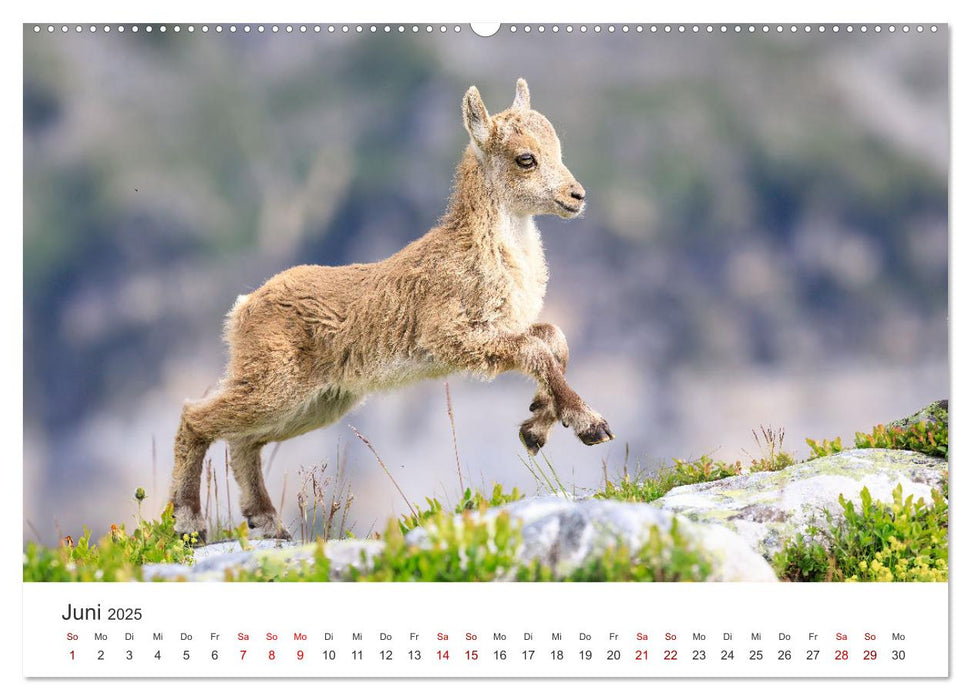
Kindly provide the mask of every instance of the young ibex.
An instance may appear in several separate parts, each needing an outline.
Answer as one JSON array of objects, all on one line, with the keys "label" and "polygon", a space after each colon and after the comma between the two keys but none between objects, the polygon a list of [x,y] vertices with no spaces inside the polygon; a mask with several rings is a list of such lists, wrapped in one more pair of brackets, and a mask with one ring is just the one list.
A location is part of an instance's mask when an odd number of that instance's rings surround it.
[{"label": "young ibex", "polygon": [[462,104],[463,122],[472,139],[458,167],[449,207],[438,226],[383,262],[335,267],[304,265],[283,271],[251,294],[240,296],[226,318],[225,334],[230,356],[226,374],[214,395],[185,405],[175,442],[175,462],[171,494],[178,532],[206,534],[200,507],[201,472],[206,449],[216,438],[228,441],[231,466],[241,492],[241,509],[256,537],[290,537],[278,518],[263,481],[259,452],[267,442],[285,440],[334,422],[369,393],[459,371],[490,377],[514,369],[533,377],[539,386],[519,435],[531,454],[543,446],[556,420],[573,429],[582,442],[591,446],[614,438],[607,423],[564,380],[569,346],[558,326],[537,322],[549,276],[534,215],[555,214],[567,219],[577,217],[584,209],[585,191],[562,162],[560,143],[548,119],[531,109],[527,83],[520,78],[512,107],[491,118],[475,86],[468,89]]}]

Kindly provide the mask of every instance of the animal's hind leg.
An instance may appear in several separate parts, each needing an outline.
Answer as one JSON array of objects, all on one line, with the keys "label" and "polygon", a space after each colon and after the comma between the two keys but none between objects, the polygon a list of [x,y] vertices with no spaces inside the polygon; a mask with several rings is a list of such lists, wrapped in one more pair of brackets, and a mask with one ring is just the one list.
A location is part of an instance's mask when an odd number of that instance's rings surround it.
[{"label": "animal's hind leg", "polygon": [[170,489],[170,500],[173,505],[176,532],[180,535],[196,533],[200,541],[206,541],[206,524],[201,514],[200,491],[201,476],[204,457],[211,441],[194,429],[192,415],[195,405],[189,404],[183,410],[175,441],[173,478]]},{"label": "animal's hind leg", "polygon": [[[553,399],[545,388],[539,388],[528,409],[534,414],[520,425],[520,438],[530,454],[535,454],[544,446],[557,419]],[[562,372],[565,372],[569,356],[569,350],[565,336],[558,326],[542,323],[531,326],[529,333],[543,340],[550,348]]]},{"label": "animal's hind leg", "polygon": [[233,439],[229,441],[230,461],[234,476],[240,488],[240,505],[253,536],[265,538],[290,539],[290,534],[280,520],[273,506],[263,480],[260,453],[265,443],[246,439]]},{"label": "animal's hind leg", "polygon": [[174,467],[170,496],[174,509],[176,532],[181,535],[197,532],[200,540],[205,540],[206,525],[201,513],[200,492],[203,461],[209,445],[216,439],[227,436],[245,434],[258,424],[263,416],[264,410],[252,391],[240,386],[229,386],[210,397],[197,402],[190,402],[185,405],[176,437],[174,451]]}]

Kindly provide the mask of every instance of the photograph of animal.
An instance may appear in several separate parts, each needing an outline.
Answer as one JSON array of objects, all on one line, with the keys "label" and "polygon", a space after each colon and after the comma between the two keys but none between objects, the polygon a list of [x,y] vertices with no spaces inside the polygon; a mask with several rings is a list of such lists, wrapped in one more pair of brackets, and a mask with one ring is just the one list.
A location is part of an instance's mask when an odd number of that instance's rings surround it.
[{"label": "photograph of animal", "polygon": [[519,434],[524,445],[533,455],[545,444],[556,421],[571,429],[584,444],[594,445],[614,439],[609,424],[568,385],[564,376],[569,358],[567,339],[557,326],[539,321],[549,274],[534,216],[555,215],[569,220],[582,215],[586,191],[562,162],[560,140],[547,118],[531,108],[527,82],[519,78],[511,107],[491,117],[474,85],[463,96],[461,113],[470,141],[459,164],[448,209],[435,228],[381,262],[340,266],[301,265],[281,272],[252,293],[238,297],[224,324],[229,357],[225,375],[213,394],[185,404],[175,441],[173,474],[170,492],[178,533],[207,534],[200,501],[200,483],[206,450],[215,439],[228,442],[231,469],[240,488],[240,507],[255,537],[289,538],[264,485],[260,452],[268,442],[279,442],[334,423],[369,394],[462,371],[490,379],[501,372],[518,371],[536,380],[537,390]]}]

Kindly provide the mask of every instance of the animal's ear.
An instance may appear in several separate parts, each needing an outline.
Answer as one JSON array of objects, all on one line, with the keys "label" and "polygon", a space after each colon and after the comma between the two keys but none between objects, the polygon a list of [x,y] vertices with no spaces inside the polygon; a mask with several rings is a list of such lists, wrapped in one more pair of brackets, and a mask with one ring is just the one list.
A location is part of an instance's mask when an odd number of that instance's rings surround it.
[{"label": "animal's ear", "polygon": [[517,82],[515,98],[511,108],[515,110],[530,110],[530,96],[528,86],[524,78],[519,78]]},{"label": "animal's ear", "polygon": [[472,86],[468,90],[463,99],[462,107],[464,124],[474,143],[481,147],[488,140],[491,126],[488,112],[476,87]]}]

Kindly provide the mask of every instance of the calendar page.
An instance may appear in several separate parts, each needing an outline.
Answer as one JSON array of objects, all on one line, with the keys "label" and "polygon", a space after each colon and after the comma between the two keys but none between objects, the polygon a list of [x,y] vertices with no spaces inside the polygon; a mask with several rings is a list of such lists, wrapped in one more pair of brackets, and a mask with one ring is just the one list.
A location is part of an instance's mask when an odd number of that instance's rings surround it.
[{"label": "calendar page", "polygon": [[949,320],[950,26],[945,22],[868,23],[550,22],[507,23],[332,21],[303,22],[84,22],[85,11],[23,24],[23,676],[28,679],[159,678],[393,679],[940,678],[949,677]]}]

